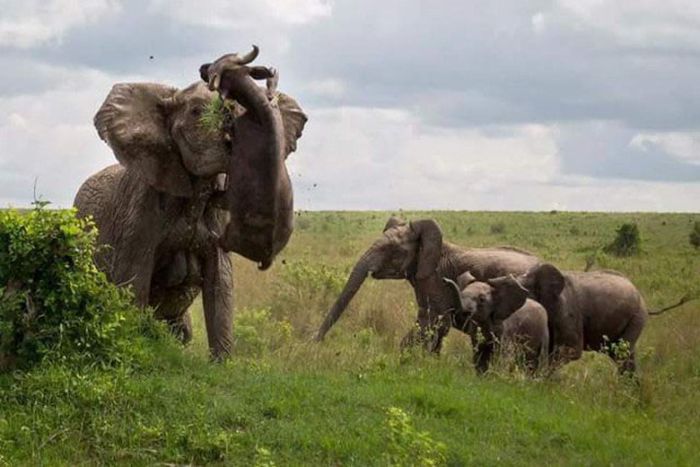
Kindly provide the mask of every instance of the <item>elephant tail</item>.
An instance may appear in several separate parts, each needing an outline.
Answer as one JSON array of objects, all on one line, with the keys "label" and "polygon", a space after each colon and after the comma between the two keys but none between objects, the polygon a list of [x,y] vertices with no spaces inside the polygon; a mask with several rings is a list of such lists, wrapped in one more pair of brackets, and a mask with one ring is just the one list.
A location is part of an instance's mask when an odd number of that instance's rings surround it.
[{"label": "elephant tail", "polygon": [[666,307],[656,310],[648,311],[649,316],[655,316],[660,315],[667,311],[678,307],[690,301],[698,299],[696,297],[690,297],[687,293],[676,303]]}]

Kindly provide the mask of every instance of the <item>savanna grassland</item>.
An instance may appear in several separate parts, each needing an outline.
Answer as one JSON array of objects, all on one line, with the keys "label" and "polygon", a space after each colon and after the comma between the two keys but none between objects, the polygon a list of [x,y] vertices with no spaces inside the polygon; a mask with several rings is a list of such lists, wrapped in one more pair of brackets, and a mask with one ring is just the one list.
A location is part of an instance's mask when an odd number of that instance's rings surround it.
[{"label": "savanna grassland", "polygon": [[[397,343],[412,324],[416,311],[411,288],[404,282],[368,280],[322,345],[309,342],[359,254],[377,237],[390,213],[302,212],[297,215],[294,237],[269,271],[259,273],[253,263],[235,258],[235,355],[225,364],[209,363],[199,301],[192,308],[196,331],[193,343],[183,350],[165,338],[135,367],[77,370],[54,364],[0,377],[0,465],[110,464],[345,465],[542,465],[698,465],[700,459],[700,300],[651,319],[639,343],[639,379],[620,378],[608,358],[589,353],[548,378],[528,379],[503,361],[484,377],[474,375],[470,345],[464,335],[452,330],[440,358],[417,353],[400,355]],[[700,254],[687,239],[700,214],[513,213],[489,212],[401,212],[407,219],[434,217],[442,226],[445,239],[464,246],[514,245],[532,251],[564,269],[580,270],[594,257],[594,268],[612,268],[627,274],[639,288],[651,309],[674,303],[684,294],[700,295]],[[602,248],[613,240],[616,228],[627,221],[639,224],[642,253],[622,259],[602,253]]]}]

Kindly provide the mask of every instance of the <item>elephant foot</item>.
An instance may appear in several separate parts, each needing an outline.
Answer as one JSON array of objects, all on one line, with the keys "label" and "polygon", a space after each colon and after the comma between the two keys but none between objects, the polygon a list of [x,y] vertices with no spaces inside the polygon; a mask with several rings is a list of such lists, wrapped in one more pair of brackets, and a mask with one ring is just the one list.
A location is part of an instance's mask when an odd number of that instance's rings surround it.
[{"label": "elephant foot", "polygon": [[183,316],[176,320],[168,321],[168,324],[171,332],[183,345],[187,345],[191,341],[193,336],[191,314],[188,312],[183,315]]}]

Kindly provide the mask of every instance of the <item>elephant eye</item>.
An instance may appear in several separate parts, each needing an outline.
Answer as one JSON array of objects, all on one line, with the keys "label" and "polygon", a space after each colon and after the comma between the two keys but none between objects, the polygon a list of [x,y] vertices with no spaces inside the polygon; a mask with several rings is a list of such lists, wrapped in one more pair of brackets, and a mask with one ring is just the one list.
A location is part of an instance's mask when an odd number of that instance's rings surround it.
[{"label": "elephant eye", "polygon": [[201,107],[197,106],[194,106],[190,112],[192,116],[197,117],[201,116],[202,112],[202,111]]}]

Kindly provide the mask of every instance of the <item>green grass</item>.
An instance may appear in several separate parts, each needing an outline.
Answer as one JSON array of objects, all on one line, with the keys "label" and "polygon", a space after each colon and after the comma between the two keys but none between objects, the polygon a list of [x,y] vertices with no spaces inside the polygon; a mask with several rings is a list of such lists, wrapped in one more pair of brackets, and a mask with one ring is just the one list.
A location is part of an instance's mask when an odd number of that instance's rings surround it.
[{"label": "green grass", "polygon": [[[419,354],[399,356],[398,343],[416,315],[409,285],[398,281],[368,281],[321,346],[309,342],[357,256],[379,235],[389,213],[302,213],[297,218],[297,228],[290,244],[269,271],[262,273],[242,258],[235,258],[236,344],[234,359],[222,365],[208,363],[200,303],[194,304],[195,340],[185,351],[163,342],[158,353],[135,370],[86,372],[43,366],[30,373],[0,376],[0,464],[110,464],[151,465],[155,463],[253,465],[367,465],[443,463],[449,465],[537,464],[574,465],[698,465],[697,441],[700,437],[700,305],[696,301],[650,321],[639,343],[640,373],[638,382],[619,378],[613,365],[601,355],[589,354],[545,380],[531,380],[500,365],[486,377],[475,376],[470,363],[471,349],[464,335],[452,331],[440,359]],[[698,214],[498,213],[402,212],[409,219],[431,216],[441,222],[446,240],[467,246],[513,245],[530,250],[566,269],[584,269],[587,257],[596,256],[596,268],[614,268],[631,276],[652,308],[677,301],[685,292],[699,293],[700,254],[687,241]],[[618,258],[601,253],[622,223],[638,224],[643,248],[638,256]],[[408,416],[407,424],[398,423],[393,407]]]}]

